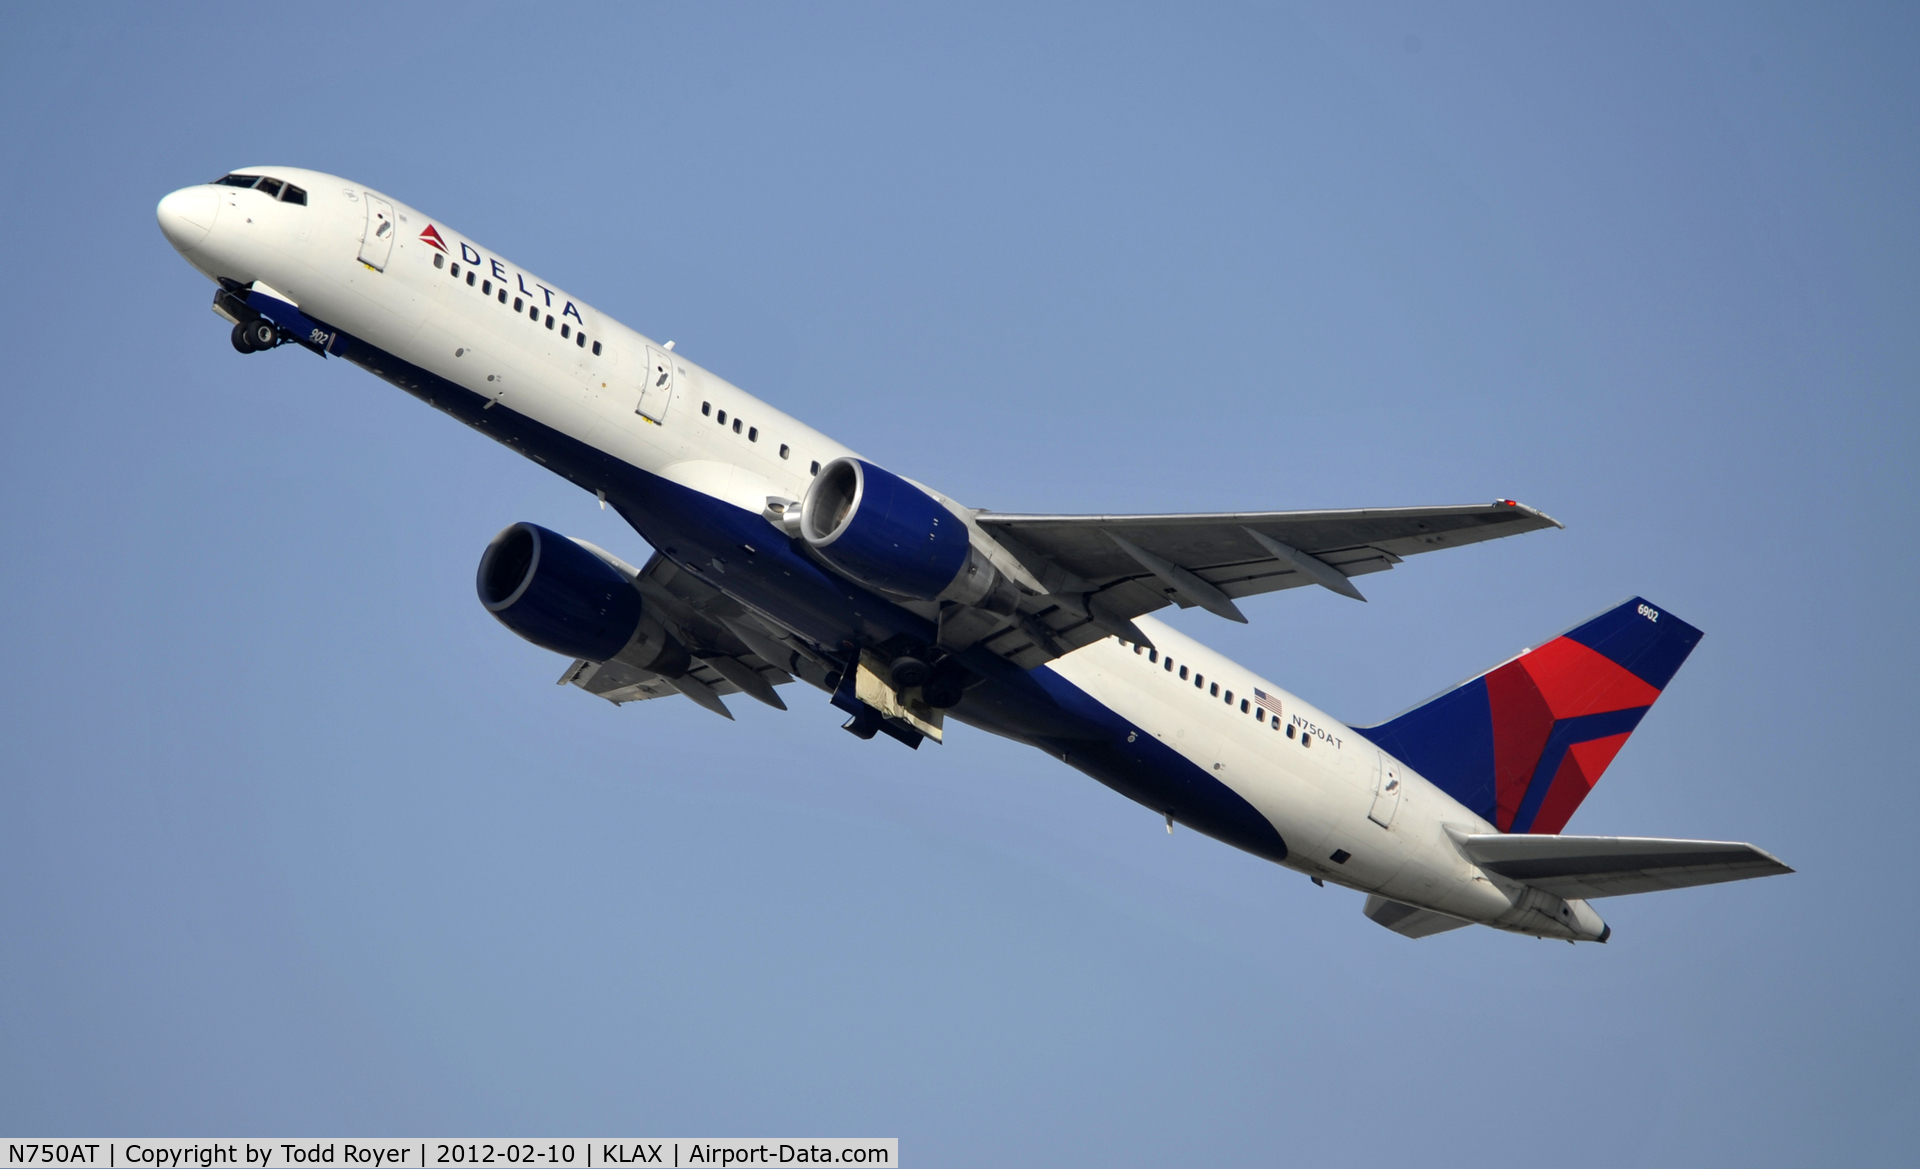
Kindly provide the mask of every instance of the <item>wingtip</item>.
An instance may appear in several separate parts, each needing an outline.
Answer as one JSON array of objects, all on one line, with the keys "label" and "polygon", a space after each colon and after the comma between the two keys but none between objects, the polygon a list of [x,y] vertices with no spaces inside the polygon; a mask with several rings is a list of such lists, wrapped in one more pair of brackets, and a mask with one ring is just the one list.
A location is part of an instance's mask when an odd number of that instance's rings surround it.
[{"label": "wingtip", "polygon": [[1558,529],[1564,530],[1567,525],[1538,509],[1511,499],[1501,499],[1495,501],[1494,506],[1516,509],[1526,514],[1543,520]]}]

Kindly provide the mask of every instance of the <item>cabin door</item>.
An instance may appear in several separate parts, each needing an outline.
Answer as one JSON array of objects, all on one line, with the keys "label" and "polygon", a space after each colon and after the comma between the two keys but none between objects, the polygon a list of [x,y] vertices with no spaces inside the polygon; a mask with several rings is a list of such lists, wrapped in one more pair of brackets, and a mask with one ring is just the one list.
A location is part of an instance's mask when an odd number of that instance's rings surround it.
[{"label": "cabin door", "polygon": [[642,371],[642,385],[635,412],[657,423],[663,422],[673,391],[675,372],[672,354],[649,346],[644,349],[645,367]]},{"label": "cabin door", "polygon": [[1384,828],[1391,826],[1404,786],[1401,765],[1383,752],[1376,750],[1375,770],[1376,782],[1369,819]]},{"label": "cabin door", "polygon": [[394,212],[390,203],[368,192],[365,197],[367,220],[359,257],[362,262],[379,271],[383,272],[388,263],[397,229]]}]

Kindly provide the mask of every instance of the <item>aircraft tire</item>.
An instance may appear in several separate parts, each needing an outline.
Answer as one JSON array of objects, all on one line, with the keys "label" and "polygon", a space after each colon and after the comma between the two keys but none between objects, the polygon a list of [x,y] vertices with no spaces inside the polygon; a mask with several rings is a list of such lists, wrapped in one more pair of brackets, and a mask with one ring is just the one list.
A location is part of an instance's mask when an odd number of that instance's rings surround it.
[{"label": "aircraft tire", "polygon": [[246,323],[242,322],[234,325],[230,335],[231,342],[235,350],[243,354],[248,354],[255,351],[248,334]]},{"label": "aircraft tire", "polygon": [[927,662],[915,655],[904,654],[893,659],[889,669],[891,680],[896,687],[907,689],[926,683],[931,671]]},{"label": "aircraft tire", "polygon": [[964,696],[964,691],[958,683],[947,679],[936,678],[929,681],[922,689],[922,697],[927,705],[935,709],[943,709],[957,705]]},{"label": "aircraft tire", "polygon": [[254,352],[275,348],[279,343],[278,333],[273,323],[263,318],[247,323],[243,327],[246,331],[246,337]]}]

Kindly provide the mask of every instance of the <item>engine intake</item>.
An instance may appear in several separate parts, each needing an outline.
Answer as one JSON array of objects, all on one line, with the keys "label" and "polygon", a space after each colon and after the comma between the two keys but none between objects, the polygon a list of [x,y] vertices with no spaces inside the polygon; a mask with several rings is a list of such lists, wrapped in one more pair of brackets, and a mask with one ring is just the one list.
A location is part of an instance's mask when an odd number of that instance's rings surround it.
[{"label": "engine intake", "polygon": [[488,611],[516,634],[541,647],[566,656],[596,662],[617,660],[673,678],[683,675],[691,662],[687,650],[647,611],[641,597],[623,573],[584,546],[538,525],[517,522],[498,534],[483,553],[475,579],[479,598]]},{"label": "engine intake", "polygon": [[800,536],[822,560],[853,579],[891,593],[923,600],[945,600],[1009,613],[1018,601],[1018,591],[974,545],[966,522],[942,502],[909,481],[864,460],[844,456],[827,464],[810,484],[800,514]]}]

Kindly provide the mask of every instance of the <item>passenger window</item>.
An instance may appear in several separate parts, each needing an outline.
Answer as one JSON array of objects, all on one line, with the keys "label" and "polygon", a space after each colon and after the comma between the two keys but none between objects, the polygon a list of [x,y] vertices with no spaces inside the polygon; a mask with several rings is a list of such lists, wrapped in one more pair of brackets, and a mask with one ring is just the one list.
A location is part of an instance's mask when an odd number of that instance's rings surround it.
[{"label": "passenger window", "polygon": [[516,313],[523,311],[525,307],[523,300],[519,297],[514,297],[512,307]]},{"label": "passenger window", "polygon": [[561,335],[563,338],[567,338],[571,336],[571,326],[563,323],[560,328]]},{"label": "passenger window", "polygon": [[750,442],[757,442],[757,427],[749,428],[748,435]]},{"label": "passenger window", "polygon": [[724,409],[717,412],[717,422],[724,426],[727,421],[727,414]]},{"label": "passenger window", "polygon": [[1133,646],[1133,651],[1136,655],[1140,655],[1143,651],[1144,647],[1137,644]]},{"label": "passenger window", "polygon": [[1311,748],[1312,738],[1303,732],[1299,737],[1299,741],[1302,746],[1306,748]]},{"label": "passenger window", "polygon": [[[1274,730],[1280,730],[1280,721],[1279,716],[1275,715],[1271,717],[1271,724]],[[1291,727],[1289,727],[1288,733],[1290,737],[1292,733]]]},{"label": "passenger window", "polygon": [[261,180],[256,188],[272,197],[277,198],[283,185],[282,181],[269,177]]},{"label": "passenger window", "polygon": [[742,428],[742,421],[736,417],[733,422],[732,426],[733,432],[737,434],[741,432]]},{"label": "passenger window", "polygon": [[783,459],[789,458],[790,452],[790,447],[786,444],[781,444],[779,451],[779,455]]},{"label": "passenger window", "polygon": [[461,273],[459,264],[456,262],[451,265],[450,275],[455,278],[459,277]]},{"label": "passenger window", "polygon": [[539,306],[530,304],[528,310],[530,318],[537,323],[540,317],[540,311]]},{"label": "passenger window", "polygon": [[1150,663],[1158,663],[1158,657],[1157,649],[1150,649],[1148,652],[1148,659]]},{"label": "passenger window", "polygon": [[576,334],[576,346],[582,348],[586,347],[586,338],[584,333]]},{"label": "passenger window", "polygon": [[1203,676],[1196,674],[1194,677],[1194,683],[1197,690],[1203,686],[1204,680]]},{"label": "passenger window", "polygon": [[1295,729],[1290,723],[1286,729],[1286,734],[1289,739],[1293,738],[1295,734]]},{"label": "passenger window", "polygon": [[710,402],[702,402],[702,416],[710,416],[712,412]]},{"label": "passenger window", "polygon": [[601,355],[602,351],[601,341],[593,341],[591,349],[593,355],[597,356]]},{"label": "passenger window", "polygon": [[444,254],[436,252],[433,257],[433,261],[435,269],[444,269],[446,262],[446,258]]},{"label": "passenger window", "polygon": [[476,273],[470,269],[467,273],[466,278],[466,282],[469,286],[473,286],[476,281]]},{"label": "passenger window", "polygon": [[497,293],[497,301],[503,305],[507,303],[507,290],[502,286]]},{"label": "passenger window", "polygon": [[1246,713],[1249,711],[1250,705],[1249,701],[1243,698],[1240,702],[1240,709],[1242,713]]},{"label": "passenger window", "polygon": [[1215,683],[1209,687],[1209,696],[1219,696],[1220,692],[1219,684]]},{"label": "passenger window", "polygon": [[555,318],[550,314],[545,317],[545,328],[551,330],[554,328]]},{"label": "passenger window", "polygon": [[482,290],[483,294],[491,296],[493,291],[491,281],[487,280],[482,282]]},{"label": "passenger window", "polygon": [[820,470],[820,463],[817,461],[812,461],[810,468],[810,475],[817,475]]},{"label": "passenger window", "polygon": [[307,194],[305,190],[292,184],[287,184],[281,196],[281,201],[291,204],[307,205]]}]

